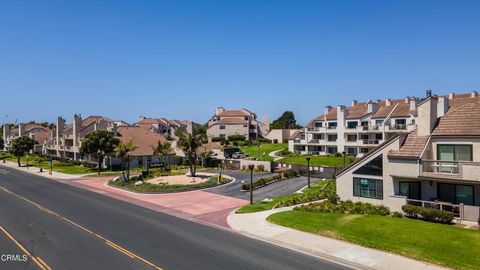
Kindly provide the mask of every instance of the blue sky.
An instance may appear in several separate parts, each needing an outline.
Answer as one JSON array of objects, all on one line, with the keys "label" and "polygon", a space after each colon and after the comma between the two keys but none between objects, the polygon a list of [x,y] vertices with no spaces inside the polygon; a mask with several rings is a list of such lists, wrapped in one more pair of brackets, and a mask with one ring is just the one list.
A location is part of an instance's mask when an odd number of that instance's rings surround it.
[{"label": "blue sky", "polygon": [[132,122],[140,115],[175,118],[206,122],[218,105],[233,108],[245,107],[257,112],[258,116],[269,115],[273,120],[286,110],[293,110],[301,124],[323,112],[325,105],[350,104],[352,99],[363,100],[392,97],[423,96],[426,89],[433,89],[435,93],[464,92],[480,88],[480,1],[283,1],[276,0],[198,1],[28,1],[0,1],[0,122],[17,119],[21,121],[35,120],[53,122],[58,114],[70,119],[74,113],[102,115]]}]

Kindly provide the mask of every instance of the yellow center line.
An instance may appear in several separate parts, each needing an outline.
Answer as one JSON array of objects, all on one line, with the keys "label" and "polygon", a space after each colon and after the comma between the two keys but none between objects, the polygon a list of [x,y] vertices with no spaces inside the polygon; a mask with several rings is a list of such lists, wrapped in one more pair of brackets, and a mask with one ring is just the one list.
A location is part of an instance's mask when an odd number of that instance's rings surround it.
[{"label": "yellow center line", "polygon": [[9,238],[11,239],[13,243],[29,257],[34,261],[34,263],[38,265],[40,269],[45,270],[51,270],[51,269],[48,265],[40,263],[38,259],[41,259],[38,257],[36,258],[16,240],[12,235],[1,226],[0,225],[0,230]]},{"label": "yellow center line", "polygon": [[47,270],[52,270],[52,268],[47,265],[41,258],[37,256],[38,261],[43,265],[44,265]]},{"label": "yellow center line", "polygon": [[[0,185],[0,189],[7,193],[15,196],[29,203],[35,205],[39,209],[44,212],[48,214],[53,215],[61,219],[82,230],[87,233],[96,237],[104,241],[107,245],[128,256],[139,260],[155,269],[159,270],[163,270],[162,268],[134,253],[126,249],[115,243],[100,235],[93,232],[86,228],[67,218],[62,216],[55,212],[20,195],[9,190],[1,186]],[[39,266],[44,270],[50,270],[40,266],[42,265],[33,257],[31,258],[36,261]],[[25,250],[28,256],[27,251]]]}]

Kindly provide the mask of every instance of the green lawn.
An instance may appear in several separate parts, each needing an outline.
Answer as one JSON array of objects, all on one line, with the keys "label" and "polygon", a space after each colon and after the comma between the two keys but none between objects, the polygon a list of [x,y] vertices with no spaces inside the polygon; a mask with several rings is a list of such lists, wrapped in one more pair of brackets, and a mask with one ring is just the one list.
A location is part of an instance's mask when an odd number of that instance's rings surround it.
[{"label": "green lawn", "polygon": [[[288,144],[279,143],[277,144],[264,144],[260,145],[260,160],[263,161],[273,161],[273,160],[269,155],[271,152],[288,148]],[[254,145],[250,146],[244,146],[240,147],[241,151],[248,155],[250,157],[258,158],[258,147]]]},{"label": "green lawn", "polygon": [[[54,161],[53,171],[69,174],[81,174],[92,173],[96,171],[86,167],[76,165],[61,165],[64,163]],[[30,155],[28,158],[25,156],[21,158],[21,163],[24,167],[27,163],[27,159],[29,165],[34,167],[41,168],[48,171],[50,168],[50,161],[35,155]],[[0,159],[5,159],[12,162],[17,162],[17,158],[7,153],[2,152],[0,155]]]},{"label": "green lawn", "polygon": [[304,195],[317,194],[324,189],[330,189],[335,190],[335,182],[332,180],[323,181],[317,182],[311,185],[311,188],[306,188],[303,190],[304,194],[293,194],[272,198],[273,202],[264,202],[258,201],[253,204],[248,204],[242,207],[235,212],[238,213],[250,213],[263,211],[270,210],[277,203],[283,200],[289,199],[298,198]]},{"label": "green lawn", "polygon": [[[330,156],[311,156],[310,164],[314,166],[322,166],[339,167],[343,167],[344,158],[342,157]],[[296,164],[307,165],[306,156],[288,156],[278,161],[279,162],[281,162],[289,164]],[[347,165],[354,161],[356,159],[355,158],[351,156],[347,156],[345,159],[345,164]]]},{"label": "green lawn", "polygon": [[273,214],[266,219],[276,224],[308,232],[352,242],[358,244],[399,254],[405,256],[438,264],[457,269],[479,269],[480,263],[480,231],[461,228],[450,225],[446,225],[395,217],[367,215],[350,215],[306,212],[297,210]]}]

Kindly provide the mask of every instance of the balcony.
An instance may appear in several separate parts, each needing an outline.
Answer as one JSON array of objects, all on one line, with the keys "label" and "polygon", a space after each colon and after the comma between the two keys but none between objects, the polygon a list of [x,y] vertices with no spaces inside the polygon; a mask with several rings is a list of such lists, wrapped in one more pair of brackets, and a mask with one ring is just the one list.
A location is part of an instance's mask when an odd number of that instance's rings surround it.
[{"label": "balcony", "polygon": [[358,126],[357,129],[358,132],[364,132],[375,131],[379,131],[379,126],[377,125],[369,125],[367,126]]},{"label": "balcony", "polygon": [[308,144],[321,144],[325,142],[325,140],[323,139],[312,139],[308,141]]},{"label": "balcony", "polygon": [[406,201],[408,205],[413,205],[422,207],[426,208],[430,208],[437,209],[453,213],[455,218],[462,220],[476,222],[480,219],[480,206],[475,206],[460,204],[454,204],[446,202],[436,201],[427,201],[421,200],[407,199]]},{"label": "balcony", "polygon": [[307,131],[312,132],[325,132],[326,128],[324,127],[310,127],[312,128],[308,128]]},{"label": "balcony", "polygon": [[457,179],[475,181],[480,181],[480,162],[462,161],[451,161],[429,160],[420,160],[420,175],[423,176],[440,178],[451,179]]},{"label": "balcony", "polygon": [[359,142],[364,145],[376,145],[380,144],[381,140],[377,139],[360,139]]}]

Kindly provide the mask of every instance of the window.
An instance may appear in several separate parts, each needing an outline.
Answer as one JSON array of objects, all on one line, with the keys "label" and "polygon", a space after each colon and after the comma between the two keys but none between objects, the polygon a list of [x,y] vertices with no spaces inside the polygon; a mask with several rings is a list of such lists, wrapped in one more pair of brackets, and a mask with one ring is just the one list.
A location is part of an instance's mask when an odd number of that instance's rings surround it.
[{"label": "window", "polygon": [[358,122],[356,121],[351,121],[347,122],[347,128],[350,129],[354,129],[358,126]]},{"label": "window", "polygon": [[245,124],[244,126],[243,124],[243,127],[247,127],[249,126]]},{"label": "window", "polygon": [[409,199],[413,199],[420,200],[421,198],[421,187],[420,182],[416,181],[400,181],[399,184],[399,195],[404,196],[405,196]]},{"label": "window", "polygon": [[347,135],[347,141],[352,142],[357,141],[357,135]]},{"label": "window", "polygon": [[406,125],[406,119],[395,119],[395,125]]},{"label": "window", "polygon": [[323,122],[315,122],[314,125],[315,128],[318,128],[323,126]]},{"label": "window", "polygon": [[375,139],[380,140],[384,139],[383,138],[383,137],[382,133],[379,133],[375,134]]},{"label": "window", "polygon": [[300,139],[303,140],[305,139],[305,134],[303,133],[300,135]]},{"label": "window", "polygon": [[244,118],[245,121],[248,121],[249,119],[248,115],[247,117],[246,115]]},{"label": "window", "polygon": [[337,140],[337,135],[328,135],[328,141],[333,142]]},{"label": "window", "polygon": [[336,129],[337,125],[337,122],[329,122],[328,124],[328,128],[331,129]]},{"label": "window", "polygon": [[450,161],[472,161],[472,145],[439,145],[441,144],[437,145],[437,159],[439,160]]},{"label": "window", "polygon": [[220,134],[219,137],[224,138],[227,136],[224,134]]},{"label": "window", "polygon": [[337,147],[327,147],[327,152],[330,154],[334,154],[338,152]]},{"label": "window", "polygon": [[375,125],[379,126],[383,125],[384,121],[385,120],[376,120],[375,123]]},{"label": "window", "polygon": [[353,180],[353,196],[358,197],[370,198],[375,199],[383,199],[383,181],[381,180],[376,179],[360,178],[355,177]]},{"label": "window", "polygon": [[350,155],[354,155],[354,156],[358,154],[358,152],[357,148],[352,147],[348,147],[346,152]]},{"label": "window", "polygon": [[226,126],[225,128],[225,125],[220,125],[219,129],[224,130],[225,130]]},{"label": "window", "polygon": [[468,205],[474,205],[474,190],[473,186],[469,185],[448,184],[446,183],[437,183],[437,194],[438,200],[451,203],[458,204],[462,203]]},{"label": "window", "polygon": [[371,175],[378,176],[382,176],[383,174],[383,155],[379,155],[372,160],[355,171],[352,173],[356,174]]}]

